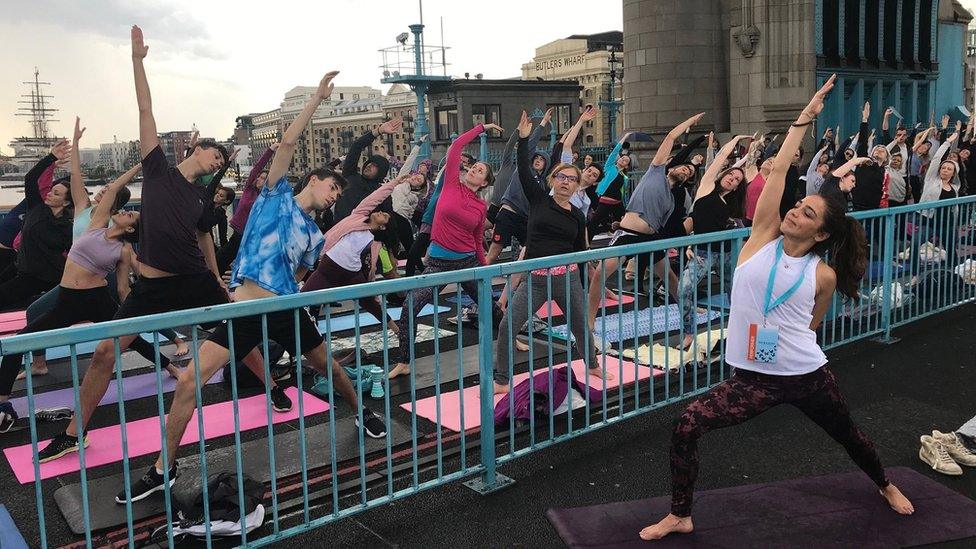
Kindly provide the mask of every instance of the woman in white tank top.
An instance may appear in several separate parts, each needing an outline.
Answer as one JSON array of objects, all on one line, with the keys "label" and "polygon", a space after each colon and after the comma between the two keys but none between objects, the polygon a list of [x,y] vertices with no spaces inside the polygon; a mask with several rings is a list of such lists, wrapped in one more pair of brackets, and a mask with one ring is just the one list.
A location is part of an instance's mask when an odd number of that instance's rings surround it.
[{"label": "woman in white tank top", "polygon": [[[824,107],[824,99],[835,83],[833,75],[809,102],[790,129],[774,161],[774,167],[759,198],[751,235],[740,252],[732,289],[726,360],[735,368],[733,376],[690,405],[675,424],[671,447],[672,499],[671,513],[659,522],[643,529],[638,535],[645,540],[658,539],[673,532],[692,533],[691,509],[694,483],[698,473],[697,440],[708,431],[740,424],[779,404],[793,404],[836,439],[876,485],[892,510],[905,515],[915,511],[907,498],[888,481],[873,445],[854,423],[814,333],[824,317],[835,289],[854,299],[867,265],[867,241],[860,223],[846,216],[842,204],[819,195],[807,196],[781,219],[779,205],[785,186],[785,173],[809,126]],[[829,251],[831,265],[820,259]]]}]

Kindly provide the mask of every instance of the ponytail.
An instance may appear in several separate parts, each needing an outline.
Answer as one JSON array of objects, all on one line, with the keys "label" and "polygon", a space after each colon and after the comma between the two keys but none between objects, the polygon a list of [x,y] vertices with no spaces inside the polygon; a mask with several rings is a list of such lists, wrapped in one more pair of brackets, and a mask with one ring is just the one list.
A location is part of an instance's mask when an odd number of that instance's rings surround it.
[{"label": "ponytail", "polygon": [[829,265],[834,269],[837,279],[837,290],[845,296],[855,300],[859,299],[859,283],[866,273],[869,251],[867,236],[860,222],[846,215],[845,208],[834,194],[821,194],[826,205],[826,213],[822,231],[829,234],[828,238],[814,247],[813,251],[822,257],[827,257]]}]

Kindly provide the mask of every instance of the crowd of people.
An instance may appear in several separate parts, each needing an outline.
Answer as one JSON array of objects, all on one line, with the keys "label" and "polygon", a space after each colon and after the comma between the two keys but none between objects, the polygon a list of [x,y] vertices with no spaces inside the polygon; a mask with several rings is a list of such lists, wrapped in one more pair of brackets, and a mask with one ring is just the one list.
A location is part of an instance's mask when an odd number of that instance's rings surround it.
[{"label": "crowd of people", "polygon": [[[377,137],[399,131],[401,120],[389,120],[355,140],[344,158],[306,173],[294,186],[287,175],[302,132],[318,106],[331,95],[336,72],[329,72],[280,140],[256,160],[229,221],[225,210],[239,197],[220,183],[235,154],[210,139],[195,140],[175,167],[169,164],[159,143],[144,62],[148,49],[137,26],[131,36],[142,162],[89,198],[77,158],[84,129],[77,122],[72,143],[61,142],[26,175],[24,200],[0,224],[0,309],[28,308],[27,332],[305,292],[398,276],[397,260],[406,260],[405,276],[460,270],[498,262],[507,247],[513,260],[550,257],[587,250],[597,234],[608,233],[611,247],[752,226],[752,234],[735,260],[723,242],[689,248],[679,273],[665,250],[626,258],[611,257],[595,265],[571,264],[514,275],[491,311],[461,310],[456,323],[487,313],[498,328],[494,393],[510,392],[514,337],[550,297],[565,312],[576,350],[595,377],[613,377],[598,364],[592,330],[611,276],[627,262],[627,279],[641,284],[650,268],[682,307],[684,348],[693,344],[698,287],[717,270],[731,293],[727,362],[737,368],[733,377],[690,406],[676,426],[671,462],[674,481],[673,514],[640,534],[648,539],[691,530],[690,509],[697,468],[696,440],[706,431],[739,423],[778,403],[794,403],[842,444],[898,513],[911,513],[911,504],[887,479],[870,441],[855,426],[815,338],[834,290],[856,299],[869,255],[864,230],[845,213],[947,199],[976,192],[973,123],[909,128],[897,123],[891,135],[891,109],[885,109],[880,133],[870,128],[871,105],[865,104],[859,131],[841,142],[839,128],[826,130],[810,160],[800,145],[820,111],[834,80],[822,88],[777,145],[777,135],[737,135],[720,147],[711,131],[688,139],[705,114],[692,115],[665,135],[644,171],[630,145],[640,135],[624,134],[602,165],[575,148],[581,128],[600,113],[590,105],[548,151],[539,148],[552,113],[534,125],[525,112],[507,138],[499,171],[463,150],[481,133],[507,131],[493,123],[476,125],[455,138],[440,165],[419,158],[419,143],[403,161],[375,153],[361,159]],[[187,354],[186,345],[174,331],[161,334],[178,345],[173,359],[161,356],[162,366],[178,379],[166,426],[168,452],[116,501],[137,501],[175,481],[178,446],[195,407],[195,392],[232,358],[268,385],[275,411],[289,411],[293,403],[274,379],[266,379],[261,347],[263,335],[287,349],[299,348],[311,368],[331,375],[338,393],[361,414],[356,417],[367,437],[385,437],[385,418],[364,406],[340,362],[329,356],[313,315],[286,311],[213,325],[189,369],[176,366]],[[42,463],[78,450],[80,435],[107,389],[115,366],[116,340],[99,342],[80,388],[80,406],[65,430],[38,451]],[[386,318],[376,297],[361,298],[360,306],[395,333],[400,341],[387,371],[390,378],[411,373],[417,317],[440,287],[386,298],[403,303],[401,316]],[[0,363],[0,432],[19,419],[8,401],[24,357],[10,354]],[[916,216],[913,246],[931,238],[952,239],[928,211]],[[118,338],[117,345],[154,360],[154,346],[135,335]],[[141,210],[127,212],[128,184],[141,169],[143,177]],[[939,445],[960,452],[942,433],[921,441],[927,456],[939,461]],[[40,376],[48,370],[42,352],[36,352],[32,373]],[[479,284],[462,282],[461,289],[478,304]],[[71,177],[54,180],[56,165],[71,162]]]}]

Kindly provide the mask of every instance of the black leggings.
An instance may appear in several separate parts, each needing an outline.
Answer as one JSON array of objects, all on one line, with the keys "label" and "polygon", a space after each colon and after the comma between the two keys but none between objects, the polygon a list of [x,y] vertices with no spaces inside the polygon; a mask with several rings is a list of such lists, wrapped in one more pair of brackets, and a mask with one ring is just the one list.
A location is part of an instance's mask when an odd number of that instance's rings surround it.
[{"label": "black leggings", "polygon": [[399,214],[394,212],[392,215],[395,219],[395,224],[397,237],[401,245],[401,252],[404,256],[397,259],[402,259],[409,256],[409,253],[412,248],[414,241],[413,225],[411,221]]},{"label": "black leggings", "polygon": [[417,236],[409,250],[405,271],[405,275],[409,277],[423,271],[425,267],[423,263],[423,259],[427,253],[431,241],[430,232],[422,232],[417,233]]},{"label": "black leggings", "polygon": [[0,310],[22,309],[27,307],[38,297],[53,288],[58,283],[45,281],[27,274],[18,272],[14,277],[0,284]]},{"label": "black leggings", "polygon": [[588,234],[591,239],[598,233],[597,231],[601,226],[605,225],[609,226],[612,222],[620,220],[626,212],[626,208],[623,203],[613,204],[607,204],[600,202],[595,209],[587,225]]},{"label": "black leggings", "polygon": [[235,231],[227,243],[219,249],[216,256],[218,271],[221,275],[227,271],[233,263],[237,256],[242,239],[242,232]]},{"label": "black leggings", "polygon": [[[119,306],[106,286],[83,290],[60,287],[58,300],[53,309],[41,315],[18,333],[22,334],[38,332],[67,327],[80,322],[89,321],[94,323],[112,320]],[[19,353],[3,355],[0,361],[0,395],[9,396],[17,376],[21,369],[23,355]],[[129,347],[151,362],[154,362],[154,345],[137,336]],[[171,361],[161,354],[160,359],[162,367],[167,367]]]},{"label": "black leggings", "polygon": [[882,489],[888,485],[883,467],[872,443],[852,420],[848,406],[837,385],[834,375],[824,366],[812,373],[796,376],[775,376],[737,369],[729,380],[725,381],[691,404],[676,422],[673,432],[670,459],[672,478],[672,514],[681,517],[690,516],[699,460],[697,441],[701,436],[710,431],[743,423],[780,404],[792,404],[823,429],[836,441],[841,444],[856,464]]}]

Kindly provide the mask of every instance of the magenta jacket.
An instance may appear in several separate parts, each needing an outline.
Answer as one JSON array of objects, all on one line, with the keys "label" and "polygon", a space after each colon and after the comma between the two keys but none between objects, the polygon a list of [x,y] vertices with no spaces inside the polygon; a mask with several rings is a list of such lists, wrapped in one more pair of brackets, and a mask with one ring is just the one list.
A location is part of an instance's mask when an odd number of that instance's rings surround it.
[{"label": "magenta jacket", "polygon": [[243,233],[245,227],[252,207],[257,198],[260,194],[260,189],[257,188],[254,183],[272,157],[274,152],[270,147],[262,155],[252,168],[246,181],[244,189],[233,216],[229,222],[230,227],[237,233]]}]

